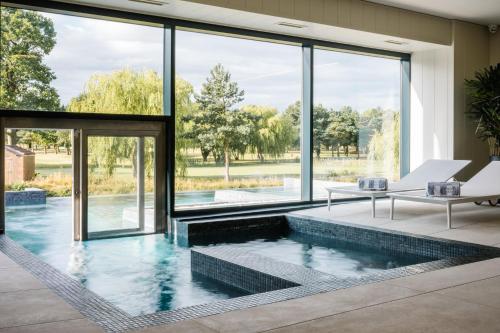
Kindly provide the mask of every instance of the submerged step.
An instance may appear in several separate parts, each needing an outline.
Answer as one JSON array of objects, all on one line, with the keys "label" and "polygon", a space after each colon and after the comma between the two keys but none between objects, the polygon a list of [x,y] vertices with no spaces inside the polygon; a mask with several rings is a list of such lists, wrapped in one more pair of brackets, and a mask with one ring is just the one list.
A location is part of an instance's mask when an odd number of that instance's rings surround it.
[{"label": "submerged step", "polygon": [[297,265],[272,259],[261,255],[227,246],[217,246],[208,248],[191,250],[191,270],[206,277],[216,280],[251,293],[258,293],[299,286],[304,285],[316,285],[339,280],[331,275]]}]

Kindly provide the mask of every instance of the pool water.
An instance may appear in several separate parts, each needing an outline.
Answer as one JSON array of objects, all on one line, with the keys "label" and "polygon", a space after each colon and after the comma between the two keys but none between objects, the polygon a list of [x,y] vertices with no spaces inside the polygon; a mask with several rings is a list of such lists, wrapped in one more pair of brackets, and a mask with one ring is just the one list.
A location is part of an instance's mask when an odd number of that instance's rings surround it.
[{"label": "pool water", "polygon": [[314,237],[291,231],[278,239],[258,240],[254,240],[241,244],[236,245],[240,248],[246,248],[251,252],[275,259],[281,261],[303,266],[342,278],[356,278],[366,274],[374,273],[378,271],[400,267],[428,261],[430,259],[416,256],[400,256],[372,250],[374,249],[323,238]]},{"label": "pool water", "polygon": [[[71,202],[69,198],[49,198],[46,206],[10,209],[6,211],[7,235],[54,267],[79,280],[89,289],[132,315],[146,314],[246,295],[244,291],[204,278],[191,272],[190,261],[190,248],[181,245],[166,235],[151,235],[79,242],[72,242]],[[426,261],[425,257],[401,257],[377,252],[372,249],[350,246],[333,241],[310,237],[293,232],[283,234],[256,239],[226,239],[224,245],[243,248],[256,253],[279,260],[304,266],[341,277],[356,277],[382,270]],[[105,218],[98,222],[102,224],[116,223]],[[209,242],[192,248],[210,246],[215,246]],[[111,205],[108,209],[120,209],[119,199],[115,208]],[[108,217],[113,215],[103,214]]]}]

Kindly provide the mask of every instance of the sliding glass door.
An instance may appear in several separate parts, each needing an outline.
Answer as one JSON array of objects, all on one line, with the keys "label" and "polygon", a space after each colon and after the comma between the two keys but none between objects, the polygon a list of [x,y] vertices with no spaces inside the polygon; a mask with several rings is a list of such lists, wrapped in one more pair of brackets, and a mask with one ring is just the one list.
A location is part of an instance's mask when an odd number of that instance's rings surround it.
[{"label": "sliding glass door", "polygon": [[83,221],[86,221],[88,238],[98,238],[131,234],[155,232],[155,184],[156,166],[155,162],[157,133],[153,132],[88,130],[83,132],[82,141],[82,193]]}]

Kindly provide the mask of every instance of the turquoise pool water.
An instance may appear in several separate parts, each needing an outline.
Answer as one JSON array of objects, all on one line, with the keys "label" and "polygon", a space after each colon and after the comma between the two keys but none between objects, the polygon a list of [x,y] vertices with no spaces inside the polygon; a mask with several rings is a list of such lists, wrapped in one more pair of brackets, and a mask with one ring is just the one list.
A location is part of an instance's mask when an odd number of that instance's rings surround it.
[{"label": "turquoise pool water", "polygon": [[[9,236],[48,263],[65,273],[81,281],[86,287],[132,315],[146,314],[245,295],[242,291],[192,274],[190,266],[190,248],[179,245],[176,241],[164,235],[151,235],[79,242],[71,242],[71,201],[67,198],[49,198],[46,206],[10,209],[6,211],[7,232]],[[296,233],[291,232],[257,239],[227,239],[223,244],[247,249],[265,256],[315,269],[341,277],[356,277],[381,270],[422,262],[425,258],[409,257],[399,257],[377,252],[371,249],[343,245],[330,240],[315,239]],[[95,220],[99,224],[115,223],[113,210],[120,211],[122,205],[127,205],[127,200],[114,198],[114,205],[108,205],[109,214],[103,214],[101,220]],[[194,247],[215,246],[209,242]]]}]

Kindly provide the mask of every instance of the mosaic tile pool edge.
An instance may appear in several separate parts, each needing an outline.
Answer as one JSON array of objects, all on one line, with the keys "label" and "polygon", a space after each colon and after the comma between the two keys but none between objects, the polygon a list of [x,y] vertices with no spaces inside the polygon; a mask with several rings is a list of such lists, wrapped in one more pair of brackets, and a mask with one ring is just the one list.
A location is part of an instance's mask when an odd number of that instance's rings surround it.
[{"label": "mosaic tile pool edge", "polygon": [[[298,286],[213,302],[208,304],[202,304],[179,309],[132,317],[104,299],[87,289],[79,282],[60,272],[6,236],[0,234],[0,250],[23,267],[32,273],[57,294],[78,310],[85,316],[109,332],[120,332],[152,326],[173,323],[178,321],[223,313],[229,311],[241,309],[308,296],[322,292],[337,290],[385,280],[463,264],[500,256],[500,250],[478,245],[417,236],[416,238],[425,239],[424,244],[430,244],[431,251],[437,251],[442,248],[431,242],[441,242],[448,246],[464,246],[461,250],[453,252],[457,255],[464,255],[389,270],[357,279],[337,279],[327,280],[323,283],[308,283]],[[340,225],[344,228],[350,228],[351,232],[363,232],[363,229],[395,235],[397,237],[413,237],[407,234],[380,230],[375,228],[362,228],[340,222],[325,222],[334,225],[330,226],[324,225],[325,221],[287,214],[277,218],[279,222],[273,221],[273,226],[281,228],[284,220],[291,228],[301,229],[311,235],[323,235],[326,230],[331,236],[336,229],[335,225]],[[254,217],[247,223],[255,230],[265,230],[266,223],[275,217],[263,219],[264,223],[260,224]],[[203,228],[210,228],[211,232],[216,232],[216,221],[207,222]],[[231,229],[240,231],[246,227],[243,221],[238,228]],[[418,241],[407,239],[413,246],[421,245]],[[384,236],[386,243],[393,236]],[[256,260],[256,266],[258,271],[259,260]],[[471,252],[464,250],[470,247]],[[226,261],[224,257],[219,263]]]},{"label": "mosaic tile pool edge", "polygon": [[496,257],[500,256],[500,248],[493,247],[451,240],[439,239],[428,236],[418,235],[367,226],[362,226],[339,221],[335,221],[319,218],[314,218],[298,214],[287,214],[285,215],[289,228],[297,232],[313,236],[324,237],[331,239],[335,239],[350,243],[367,245],[382,250],[393,252],[405,253],[437,259],[465,256]]}]

